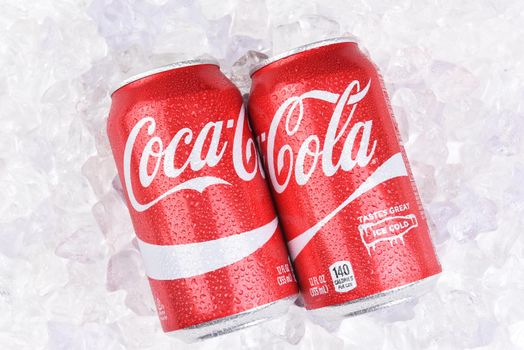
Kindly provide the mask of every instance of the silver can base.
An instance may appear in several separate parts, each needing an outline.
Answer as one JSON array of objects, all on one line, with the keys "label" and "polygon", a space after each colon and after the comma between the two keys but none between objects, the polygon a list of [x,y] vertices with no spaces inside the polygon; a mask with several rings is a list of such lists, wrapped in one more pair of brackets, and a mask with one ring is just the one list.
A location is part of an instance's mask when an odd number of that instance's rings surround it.
[{"label": "silver can base", "polygon": [[210,338],[229,333],[255,325],[284,314],[297,298],[298,295],[294,295],[245,311],[241,313],[217,319],[193,326],[165,333],[185,342],[190,343]]},{"label": "silver can base", "polygon": [[437,274],[421,280],[376,294],[350,301],[345,303],[334,305],[312,310],[307,310],[316,318],[327,318],[334,319],[358,315],[374,311],[409,301],[414,299],[424,294],[433,288],[439,275]]}]

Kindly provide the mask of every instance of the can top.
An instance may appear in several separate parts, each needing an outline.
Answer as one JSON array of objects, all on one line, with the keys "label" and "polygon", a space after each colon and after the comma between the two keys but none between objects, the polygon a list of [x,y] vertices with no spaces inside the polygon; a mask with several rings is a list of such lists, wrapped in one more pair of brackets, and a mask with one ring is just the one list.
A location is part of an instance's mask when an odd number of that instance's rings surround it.
[{"label": "can top", "polygon": [[357,43],[356,37],[352,36],[345,36],[341,37],[337,37],[314,42],[301,46],[294,48],[274,56],[268,58],[263,60],[255,66],[250,70],[250,77],[252,77],[254,73],[262,68],[275,62],[290,56],[312,49],[333,44],[342,43]]},{"label": "can top", "polygon": [[131,83],[149,76],[153,75],[167,71],[191,66],[209,64],[219,66],[218,61],[212,58],[202,58],[198,59],[179,61],[166,65],[150,69],[140,73],[134,75],[124,80],[117,84],[111,89],[110,93],[111,97],[116,91],[125,86]]}]

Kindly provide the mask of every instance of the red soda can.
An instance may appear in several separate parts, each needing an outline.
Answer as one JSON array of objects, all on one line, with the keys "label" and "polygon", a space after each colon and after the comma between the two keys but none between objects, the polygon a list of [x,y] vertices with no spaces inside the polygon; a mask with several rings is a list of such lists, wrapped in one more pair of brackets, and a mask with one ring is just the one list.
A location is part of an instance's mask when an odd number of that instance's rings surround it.
[{"label": "red soda can", "polygon": [[266,182],[263,177],[255,142],[248,125],[240,92],[221,72],[216,61],[194,60],[173,64],[135,76],[122,83],[113,94],[107,130],[119,175],[158,313],[164,331],[187,341],[202,339],[244,327],[285,312],[299,292],[292,273],[286,247]]},{"label": "red soda can", "polygon": [[306,308],[327,316],[342,316],[366,312],[417,296],[431,286],[432,277],[442,272],[435,253],[424,214],[381,78],[376,68],[352,38],[336,38],[307,45],[262,62],[252,70],[252,83],[249,105],[250,121],[257,136],[272,191]]}]

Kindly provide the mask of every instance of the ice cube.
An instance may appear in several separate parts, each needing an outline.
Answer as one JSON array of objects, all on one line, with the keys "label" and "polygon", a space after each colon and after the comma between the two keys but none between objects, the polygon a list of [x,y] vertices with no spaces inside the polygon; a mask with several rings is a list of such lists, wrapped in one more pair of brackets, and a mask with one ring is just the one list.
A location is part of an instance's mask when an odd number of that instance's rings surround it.
[{"label": "ice cube", "polygon": [[111,157],[106,157],[92,156],[82,165],[82,173],[88,180],[96,196],[101,196],[111,189],[112,180],[116,175],[116,169],[114,161]]},{"label": "ice cube", "polygon": [[231,71],[231,79],[240,90],[243,93],[248,93],[250,89],[251,85],[251,80],[249,74],[250,70],[268,56],[259,52],[250,50],[243,56],[236,61],[233,65]]},{"label": "ice cube", "polygon": [[107,289],[112,292],[121,289],[127,291],[126,301],[126,305],[137,314],[142,315],[153,315],[155,309],[153,300],[149,286],[146,279],[140,255],[137,250],[128,248],[121,251],[111,257],[108,262],[107,279]]},{"label": "ice cube", "polygon": [[233,21],[231,26],[230,35],[233,36],[244,36],[254,38],[260,38],[264,37],[267,31],[268,17],[267,7],[264,1],[250,0],[244,0],[246,1],[237,2],[233,14]]},{"label": "ice cube", "polygon": [[457,197],[454,201],[457,207],[461,208],[459,215],[451,218],[446,225],[451,236],[458,241],[463,241],[474,238],[479,233],[492,231],[497,228],[497,206],[489,199],[480,197],[471,191],[467,191]]},{"label": "ice cube", "polygon": [[59,256],[68,259],[74,260],[83,263],[89,263],[103,258],[105,254],[105,247],[103,243],[103,237],[97,228],[92,227],[90,228],[84,227],[86,228],[81,228],[75,232],[67,239],[57,246],[55,253]]}]

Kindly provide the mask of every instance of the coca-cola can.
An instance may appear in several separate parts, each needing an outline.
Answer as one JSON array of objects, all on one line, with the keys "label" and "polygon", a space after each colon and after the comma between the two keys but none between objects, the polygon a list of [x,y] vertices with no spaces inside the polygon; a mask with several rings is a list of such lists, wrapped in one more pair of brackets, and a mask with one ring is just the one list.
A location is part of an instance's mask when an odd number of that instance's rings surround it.
[{"label": "coca-cola can", "polygon": [[375,66],[361,50],[353,38],[345,37],[316,42],[263,61],[252,70],[252,85],[249,100],[249,113],[262,156],[305,306],[316,314],[336,317],[367,312],[418,296],[430,287],[435,276],[442,271],[434,250],[426,220],[382,80]]},{"label": "coca-cola can", "polygon": [[239,91],[221,72],[214,60],[193,60],[177,63],[142,73],[123,82],[112,95],[112,103],[107,125],[107,131],[141,254],[163,330],[186,341],[201,339],[232,331],[284,313],[297,296],[298,290],[291,268],[286,247],[263,173],[253,137],[246,118],[243,100]]}]

